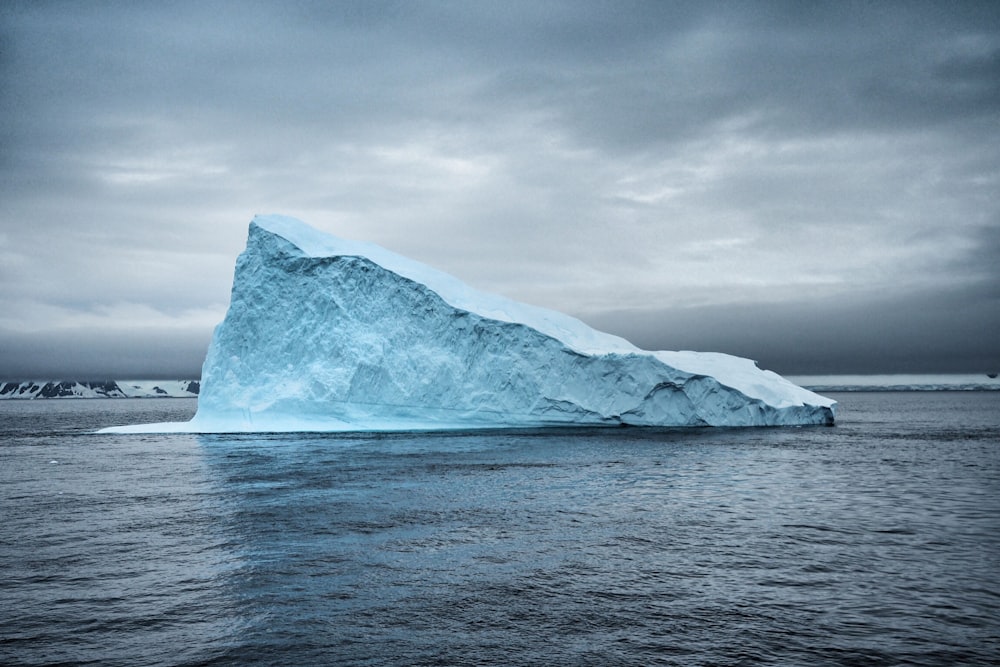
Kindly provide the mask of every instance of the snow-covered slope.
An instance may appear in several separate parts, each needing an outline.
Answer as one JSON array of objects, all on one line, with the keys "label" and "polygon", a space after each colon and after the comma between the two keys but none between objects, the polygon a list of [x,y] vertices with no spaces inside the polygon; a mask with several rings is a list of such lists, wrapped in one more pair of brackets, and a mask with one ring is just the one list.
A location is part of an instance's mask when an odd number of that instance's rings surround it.
[{"label": "snow-covered slope", "polygon": [[753,361],[716,353],[642,351],[621,338],[597,331],[569,316],[476,291],[448,275],[370,244],[347,241],[318,232],[298,220],[280,216],[258,216],[251,224],[246,250],[238,258],[229,312],[217,328],[204,365],[198,412],[190,423],[118,427],[117,432],[146,430],[210,432],[316,430],[380,430],[562,425],[731,425],[832,424],[835,402],[798,387],[772,372],[759,370]]},{"label": "snow-covered slope", "polygon": [[55,381],[37,381],[9,382],[0,384],[0,400],[11,399],[84,398],[131,398],[176,397],[191,398],[198,396],[200,381],[184,380],[153,381],[115,380],[93,382],[89,381]]}]

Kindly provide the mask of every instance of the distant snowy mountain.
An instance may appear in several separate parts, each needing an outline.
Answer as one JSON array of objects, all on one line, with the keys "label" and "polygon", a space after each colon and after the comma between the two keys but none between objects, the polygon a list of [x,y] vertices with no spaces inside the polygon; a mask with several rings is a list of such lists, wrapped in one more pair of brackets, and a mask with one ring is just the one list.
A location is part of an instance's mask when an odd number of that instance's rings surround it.
[{"label": "distant snowy mountain", "polygon": [[789,376],[790,380],[813,391],[833,392],[890,391],[1000,391],[1000,380],[990,374],[928,374],[924,375],[912,374],[898,374],[896,375],[841,375]]},{"label": "distant snowy mountain", "polygon": [[200,382],[195,380],[137,381],[133,380],[83,381],[56,381],[38,381],[8,382],[0,385],[0,400],[9,399],[90,398],[196,398],[200,390]]}]

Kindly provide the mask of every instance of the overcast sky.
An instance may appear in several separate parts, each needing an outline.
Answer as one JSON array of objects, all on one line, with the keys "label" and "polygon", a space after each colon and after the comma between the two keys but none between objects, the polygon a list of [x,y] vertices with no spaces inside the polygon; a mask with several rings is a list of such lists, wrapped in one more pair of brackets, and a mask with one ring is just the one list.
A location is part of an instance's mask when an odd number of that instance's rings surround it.
[{"label": "overcast sky", "polygon": [[844,2],[822,3],[530,2],[3,2],[0,8],[0,378],[197,376],[213,328],[226,313],[234,263],[255,213],[286,213],[339,236],[370,241],[448,271],[476,287],[563,311],[647,348],[731,351],[781,373],[888,372],[974,372],[1000,370],[1000,2]]}]

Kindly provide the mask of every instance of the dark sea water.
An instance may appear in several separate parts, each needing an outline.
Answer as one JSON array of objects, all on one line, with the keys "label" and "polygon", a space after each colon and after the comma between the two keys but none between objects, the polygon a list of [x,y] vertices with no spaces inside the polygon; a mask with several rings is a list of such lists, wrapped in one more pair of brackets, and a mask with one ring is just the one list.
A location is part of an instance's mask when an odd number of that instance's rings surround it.
[{"label": "dark sea water", "polygon": [[6,665],[985,665],[1000,662],[1000,392],[843,393],[837,427],[667,430],[620,429],[394,435],[154,436],[93,435],[91,430],[113,424],[186,419],[196,408],[193,399],[2,401],[0,411],[0,663]]}]

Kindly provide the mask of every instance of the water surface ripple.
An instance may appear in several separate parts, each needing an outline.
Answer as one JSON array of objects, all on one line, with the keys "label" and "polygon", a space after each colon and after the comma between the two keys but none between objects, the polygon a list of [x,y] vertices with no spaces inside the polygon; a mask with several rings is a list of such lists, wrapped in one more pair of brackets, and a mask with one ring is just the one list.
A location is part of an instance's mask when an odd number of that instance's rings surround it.
[{"label": "water surface ripple", "polygon": [[92,430],[116,423],[186,419],[195,402],[182,399],[0,402],[0,572],[0,663],[8,665],[539,665],[900,665],[995,664],[1000,653],[1000,393],[841,393],[841,423],[834,428],[507,431],[490,433],[220,436],[102,436]]}]

